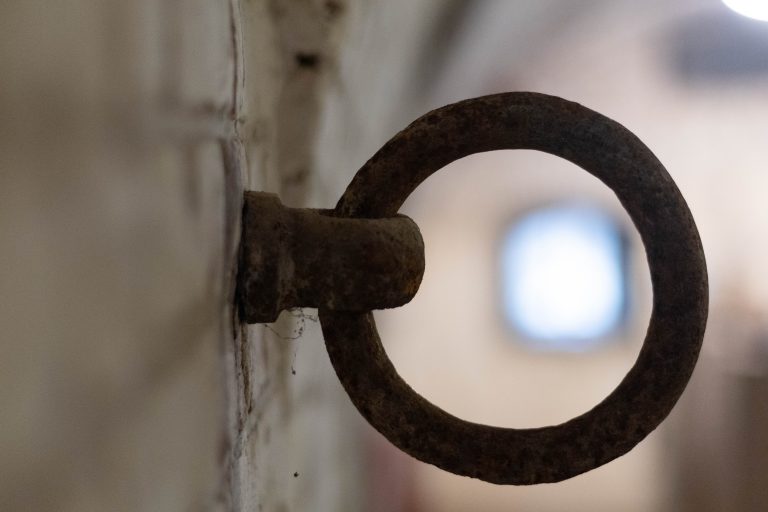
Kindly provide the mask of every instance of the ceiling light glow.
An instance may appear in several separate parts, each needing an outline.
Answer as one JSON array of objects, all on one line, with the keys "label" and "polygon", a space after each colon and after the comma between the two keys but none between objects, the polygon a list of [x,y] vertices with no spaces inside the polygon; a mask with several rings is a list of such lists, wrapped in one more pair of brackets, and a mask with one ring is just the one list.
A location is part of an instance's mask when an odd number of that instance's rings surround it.
[{"label": "ceiling light glow", "polygon": [[768,0],[723,0],[723,3],[732,10],[744,16],[763,21],[768,21]]}]

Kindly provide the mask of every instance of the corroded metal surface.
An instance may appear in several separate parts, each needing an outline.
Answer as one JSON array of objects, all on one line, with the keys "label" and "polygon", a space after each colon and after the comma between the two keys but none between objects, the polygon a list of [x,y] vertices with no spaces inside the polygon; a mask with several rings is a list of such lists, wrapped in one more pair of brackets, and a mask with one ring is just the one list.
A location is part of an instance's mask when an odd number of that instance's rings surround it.
[{"label": "corroded metal surface", "polygon": [[673,407],[688,382],[698,356],[706,324],[708,297],[706,267],[699,235],[685,201],[663,166],[643,143],[621,125],[576,103],[536,93],[506,93],[464,101],[430,112],[399,133],[362,167],[335,208],[338,216],[375,219],[393,216],[410,193],[427,177],[450,162],[473,153],[504,149],[534,149],[560,156],[582,167],[611,188],[629,213],[645,245],[654,290],[653,311],[643,347],[631,371],[606,399],[584,414],[560,425],[530,429],[511,429],[474,424],[452,416],[421,397],[401,379],[383,350],[371,313],[343,313],[321,308],[320,317],[329,355],[340,380],[359,411],[380,432],[408,454],[446,470],[500,484],[531,484],[560,481],[590,470],[625,454],[657,427]]},{"label": "corroded metal surface", "polygon": [[247,323],[274,322],[281,311],[295,307],[321,307],[337,311],[367,311],[401,306],[409,301],[417,291],[424,272],[424,246],[418,227],[406,216],[394,215],[384,219],[353,219],[336,217],[328,210],[286,208],[275,194],[246,191],[244,199],[240,273],[238,277],[238,290],[241,316]]}]

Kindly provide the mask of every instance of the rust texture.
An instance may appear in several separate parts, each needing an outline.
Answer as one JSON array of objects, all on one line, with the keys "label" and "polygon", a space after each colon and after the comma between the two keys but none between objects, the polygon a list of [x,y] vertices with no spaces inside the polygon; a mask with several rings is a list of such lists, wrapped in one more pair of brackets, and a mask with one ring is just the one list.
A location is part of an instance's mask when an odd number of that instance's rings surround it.
[{"label": "rust texture", "polygon": [[334,216],[331,210],[298,209],[285,207],[276,195],[260,192],[246,192],[244,197],[243,222],[238,289],[241,318],[248,323],[274,322],[282,310],[298,307],[319,307],[336,311],[366,311],[396,307],[408,303],[418,290],[424,271],[424,246],[418,227],[407,216],[395,215],[379,219],[353,219]]},{"label": "rust texture", "polygon": [[704,255],[694,220],[680,192],[660,162],[642,142],[621,125],[578,104],[536,93],[506,93],[464,101],[429,112],[394,137],[361,168],[336,207],[337,216],[372,219],[392,217],[407,197],[424,179],[450,162],[473,153],[505,149],[534,149],[560,156],[585,169],[611,188],[631,217],[643,240],[650,268],[654,294],[652,315],[645,340],[636,363],[615,390],[592,410],[563,424],[531,429],[502,428],[471,423],[452,416],[421,397],[400,378],[383,349],[371,313],[334,311],[321,307],[320,317],[329,355],[342,384],[361,414],[395,445],[416,458],[455,473],[499,484],[532,484],[561,481],[597,467],[625,454],[660,424],[680,397],[696,364],[705,329],[708,306],[708,287]]}]

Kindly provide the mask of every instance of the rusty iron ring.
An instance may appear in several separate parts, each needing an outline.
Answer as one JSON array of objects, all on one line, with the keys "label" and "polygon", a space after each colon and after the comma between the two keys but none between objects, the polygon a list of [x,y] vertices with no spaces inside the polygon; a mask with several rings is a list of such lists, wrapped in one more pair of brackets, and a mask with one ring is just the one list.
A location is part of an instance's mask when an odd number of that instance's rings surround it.
[{"label": "rusty iron ring", "polygon": [[705,259],[696,226],[682,195],[661,163],[639,139],[618,123],[580,105],[559,98],[535,93],[505,93],[467,100],[440,108],[424,115],[390,140],[360,169],[334,210],[340,216],[367,218],[393,216],[407,197],[423,180],[452,161],[474,153],[506,149],[533,149],[560,156],[587,170],[613,190],[632,219],[646,247],[654,294],[652,315],[644,344],[633,367],[615,390],[593,409],[560,425],[528,429],[501,428],[472,423],[456,418],[424,399],[400,378],[381,345],[372,314],[321,310],[320,317],[329,357],[348,395],[368,422],[403,451],[445,470],[499,484],[533,484],[560,481],[596,468],[626,453],[658,426],[675,404],[692,374],[701,346],[707,317],[708,289]]}]

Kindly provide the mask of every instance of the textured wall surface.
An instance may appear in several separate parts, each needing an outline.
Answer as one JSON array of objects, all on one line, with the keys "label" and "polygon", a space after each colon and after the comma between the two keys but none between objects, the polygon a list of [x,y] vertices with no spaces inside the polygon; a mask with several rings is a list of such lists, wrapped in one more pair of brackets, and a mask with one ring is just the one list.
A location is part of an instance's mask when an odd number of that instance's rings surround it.
[{"label": "textured wall surface", "polygon": [[[128,2],[85,0],[56,3],[31,0],[0,5],[0,281],[0,411],[0,510],[201,510],[332,511],[359,510],[357,421],[327,362],[318,327],[311,316],[286,314],[276,326],[238,327],[231,306],[242,189],[278,191],[289,205],[330,200],[312,184],[315,138],[326,84],[332,81],[346,6],[339,1],[139,0]],[[326,168],[337,167],[326,157]]]}]

